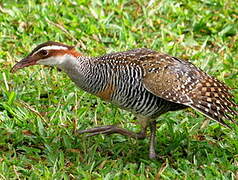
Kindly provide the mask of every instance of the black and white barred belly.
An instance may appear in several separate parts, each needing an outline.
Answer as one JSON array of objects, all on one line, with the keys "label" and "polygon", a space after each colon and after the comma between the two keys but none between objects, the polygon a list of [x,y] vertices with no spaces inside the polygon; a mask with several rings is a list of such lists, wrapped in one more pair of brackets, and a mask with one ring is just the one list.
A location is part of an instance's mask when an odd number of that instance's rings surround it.
[{"label": "black and white barred belly", "polygon": [[185,108],[185,106],[168,101],[161,98],[149,92],[143,85],[142,79],[143,73],[139,68],[135,70],[135,67],[125,67],[127,68],[122,68],[113,75],[111,81],[116,88],[111,97],[111,102],[117,105],[122,108],[130,111],[134,113],[142,115],[148,117],[156,117],[165,112],[172,110],[176,110]]}]

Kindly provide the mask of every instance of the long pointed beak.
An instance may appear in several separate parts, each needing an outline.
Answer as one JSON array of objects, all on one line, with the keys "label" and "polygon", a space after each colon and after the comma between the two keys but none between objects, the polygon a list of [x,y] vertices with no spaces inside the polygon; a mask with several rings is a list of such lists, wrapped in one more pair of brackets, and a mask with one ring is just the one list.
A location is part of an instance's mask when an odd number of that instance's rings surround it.
[{"label": "long pointed beak", "polygon": [[13,73],[14,73],[18,70],[28,66],[35,65],[36,63],[35,58],[29,57],[29,56],[25,58],[15,64],[12,68],[10,72]]}]

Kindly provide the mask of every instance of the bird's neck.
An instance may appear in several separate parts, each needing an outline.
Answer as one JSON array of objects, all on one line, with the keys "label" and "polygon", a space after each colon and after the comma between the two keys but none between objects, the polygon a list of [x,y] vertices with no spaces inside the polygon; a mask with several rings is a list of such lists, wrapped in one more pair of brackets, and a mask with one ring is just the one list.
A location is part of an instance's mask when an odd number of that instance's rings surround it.
[{"label": "bird's neck", "polygon": [[94,63],[95,59],[90,57],[78,56],[80,57],[70,57],[64,61],[61,65],[58,65],[58,67],[68,74],[68,75],[75,83],[78,87],[90,93],[95,94],[101,90],[105,86],[106,82],[105,78],[103,78],[102,79],[104,71],[103,73]]}]

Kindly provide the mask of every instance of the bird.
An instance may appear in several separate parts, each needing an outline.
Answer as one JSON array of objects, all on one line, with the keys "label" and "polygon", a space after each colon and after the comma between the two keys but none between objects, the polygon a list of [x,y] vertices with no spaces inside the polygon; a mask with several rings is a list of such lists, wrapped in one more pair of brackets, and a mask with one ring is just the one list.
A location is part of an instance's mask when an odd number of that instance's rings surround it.
[{"label": "bird", "polygon": [[222,82],[209,75],[189,62],[170,55],[145,48],[141,48],[120,52],[111,53],[96,57],[85,56],[77,51],[75,47],[58,42],[49,41],[38,45],[32,52],[12,67],[11,72],[13,73],[22,68],[35,65],[44,65],[55,66],[65,72],[74,83],[81,89],[102,99],[134,114],[141,127],[140,132],[135,132],[113,125],[107,125],[78,131],[79,134],[87,134],[87,136],[92,136],[100,134],[110,135],[115,133],[137,139],[145,139],[147,136],[147,129],[150,128],[149,143],[149,159],[157,159],[155,147],[156,141],[156,119],[161,115],[170,111],[175,111],[184,109],[190,107],[225,126],[231,127],[225,120],[229,120],[233,123],[237,123],[234,119],[238,114],[237,110],[238,106],[233,100],[234,96],[230,92],[231,89]]}]

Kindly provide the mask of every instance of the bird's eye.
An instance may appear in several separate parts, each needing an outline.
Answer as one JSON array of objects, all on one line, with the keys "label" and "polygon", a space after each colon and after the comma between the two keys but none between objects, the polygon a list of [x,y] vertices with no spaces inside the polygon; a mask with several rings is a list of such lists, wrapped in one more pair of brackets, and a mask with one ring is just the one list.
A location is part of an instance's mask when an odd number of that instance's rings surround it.
[{"label": "bird's eye", "polygon": [[41,55],[46,56],[48,55],[48,51],[46,50],[41,50],[40,53]]}]

